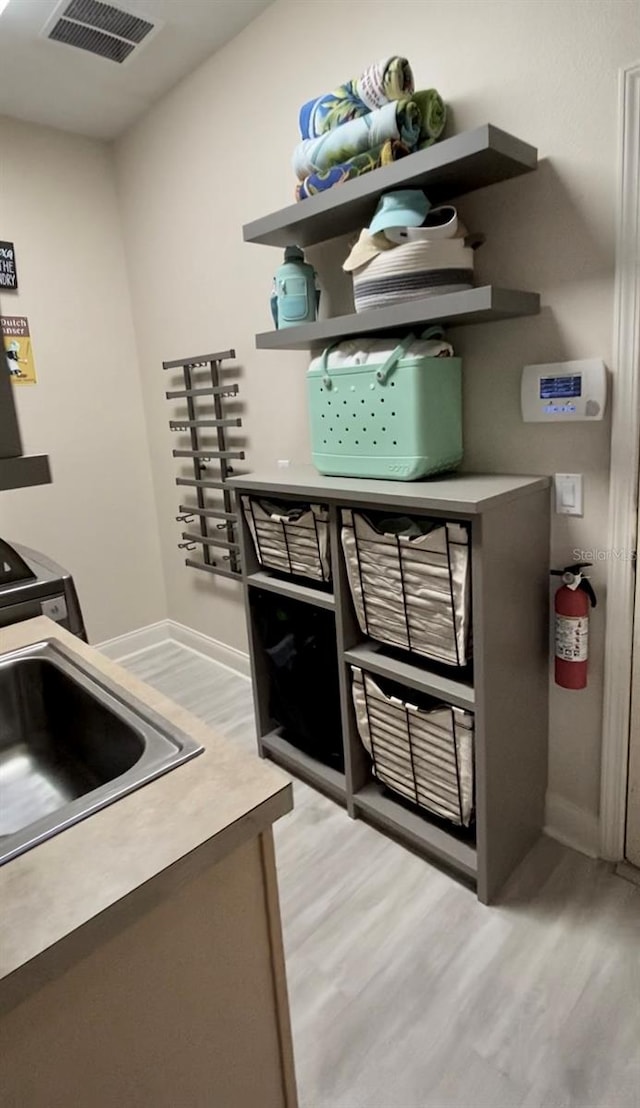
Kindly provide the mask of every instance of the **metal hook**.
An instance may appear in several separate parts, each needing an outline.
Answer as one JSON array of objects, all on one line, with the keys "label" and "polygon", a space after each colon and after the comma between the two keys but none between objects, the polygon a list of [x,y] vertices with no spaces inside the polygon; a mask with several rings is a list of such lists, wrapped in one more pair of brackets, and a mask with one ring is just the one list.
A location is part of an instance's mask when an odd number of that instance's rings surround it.
[{"label": "metal hook", "polygon": [[184,524],[190,524],[193,520],[193,515],[179,515],[175,517],[177,522]]},{"label": "metal hook", "polygon": [[179,549],[185,549],[191,551],[196,549],[196,544],[192,542],[183,542],[177,544]]}]

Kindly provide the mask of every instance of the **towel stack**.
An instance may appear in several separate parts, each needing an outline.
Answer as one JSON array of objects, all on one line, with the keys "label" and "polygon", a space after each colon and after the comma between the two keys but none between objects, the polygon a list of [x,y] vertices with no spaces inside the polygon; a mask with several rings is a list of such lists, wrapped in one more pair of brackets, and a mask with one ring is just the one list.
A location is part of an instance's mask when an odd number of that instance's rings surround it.
[{"label": "towel stack", "polygon": [[349,81],[334,91],[304,104],[300,111],[299,122],[302,139],[294,151],[293,167],[298,180],[296,199],[301,200],[432,144],[442,136],[446,120],[446,107],[436,89],[415,92],[413,74],[407,59],[393,56],[372,65],[359,77]]}]

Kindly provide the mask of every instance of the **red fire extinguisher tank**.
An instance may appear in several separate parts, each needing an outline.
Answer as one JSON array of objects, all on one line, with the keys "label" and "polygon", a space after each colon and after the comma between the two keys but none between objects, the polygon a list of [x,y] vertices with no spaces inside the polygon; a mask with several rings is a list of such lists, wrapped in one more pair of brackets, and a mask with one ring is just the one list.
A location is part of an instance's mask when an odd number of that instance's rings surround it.
[{"label": "red fire extinguisher tank", "polygon": [[555,595],[555,682],[561,687],[574,690],[584,689],[587,683],[589,622],[589,609],[597,603],[594,591],[588,579],[580,572],[591,563],[578,563],[561,570],[551,571],[553,575],[562,577],[563,583]]}]

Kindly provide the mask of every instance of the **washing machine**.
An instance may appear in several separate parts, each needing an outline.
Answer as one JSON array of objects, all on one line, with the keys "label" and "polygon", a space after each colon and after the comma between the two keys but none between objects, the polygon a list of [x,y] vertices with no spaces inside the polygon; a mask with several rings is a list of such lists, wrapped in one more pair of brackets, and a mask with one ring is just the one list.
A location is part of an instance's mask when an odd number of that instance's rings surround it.
[{"label": "washing machine", "polygon": [[81,609],[72,576],[64,569],[42,554],[17,544],[12,545],[0,538],[0,628],[41,615],[47,616],[83,640],[87,641]]}]

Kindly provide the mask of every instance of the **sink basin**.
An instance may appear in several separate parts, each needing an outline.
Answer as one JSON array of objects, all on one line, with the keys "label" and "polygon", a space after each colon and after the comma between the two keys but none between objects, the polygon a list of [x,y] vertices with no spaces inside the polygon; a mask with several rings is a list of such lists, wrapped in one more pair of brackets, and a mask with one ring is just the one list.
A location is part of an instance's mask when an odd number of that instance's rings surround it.
[{"label": "sink basin", "polygon": [[106,679],[83,660],[81,664],[59,644],[46,641],[0,656],[0,865],[203,751],[201,746]]}]

